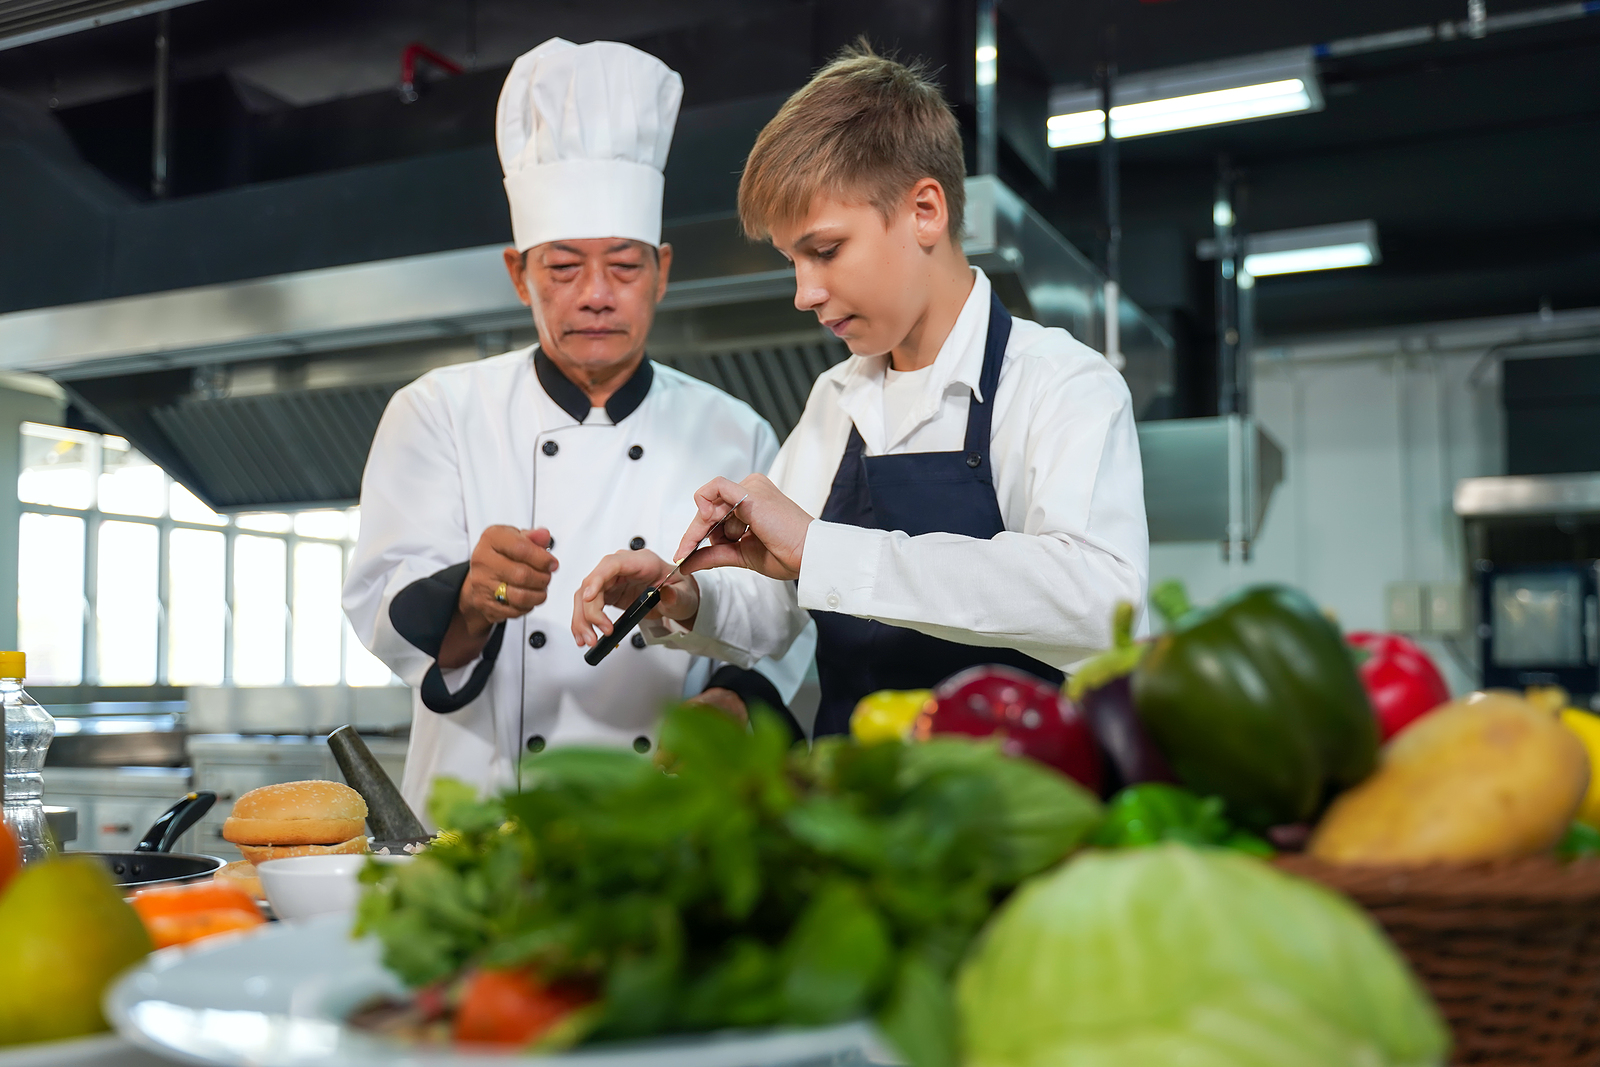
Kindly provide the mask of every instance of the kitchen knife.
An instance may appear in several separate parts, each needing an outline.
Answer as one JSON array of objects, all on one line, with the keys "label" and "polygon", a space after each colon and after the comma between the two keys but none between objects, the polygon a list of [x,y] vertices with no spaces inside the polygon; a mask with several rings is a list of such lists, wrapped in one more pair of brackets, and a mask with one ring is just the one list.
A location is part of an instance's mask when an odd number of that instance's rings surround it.
[{"label": "kitchen knife", "polygon": [[664,579],[656,585],[645,589],[615,622],[611,633],[602,637],[596,645],[585,653],[585,662],[591,666],[599,665],[617,646],[660,602],[662,589],[678,572],[683,561],[679,561]]},{"label": "kitchen knife", "polygon": [[[617,646],[660,602],[662,589],[677,574],[688,556],[676,561],[672,570],[658,584],[643,591],[622,615],[615,621],[611,634],[602,636],[596,645],[585,653],[585,662],[591,666],[599,665]],[[727,522],[748,497],[748,492],[739,502],[731,507],[713,526],[722,526],[725,536]],[[730,539],[735,542],[741,540],[750,531],[747,525],[738,538]],[[701,539],[703,545],[710,537]]]}]

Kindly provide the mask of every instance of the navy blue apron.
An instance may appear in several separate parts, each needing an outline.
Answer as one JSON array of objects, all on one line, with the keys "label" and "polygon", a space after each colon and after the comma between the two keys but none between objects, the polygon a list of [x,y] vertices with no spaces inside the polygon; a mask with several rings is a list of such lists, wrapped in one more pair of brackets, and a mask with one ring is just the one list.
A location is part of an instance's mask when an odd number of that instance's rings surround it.
[{"label": "navy blue apron", "polygon": [[[854,426],[820,519],[825,521],[916,535],[943,531],[987,540],[1006,529],[996,498],[989,455],[993,404],[1012,320],[997,297],[992,297],[979,390],[985,402],[974,395],[970,404],[964,447],[961,451],[865,456],[862,438]],[[861,698],[875,691],[930,688],[961,669],[982,664],[1006,664],[1059,685],[1063,673],[1014,649],[957,644],[904,628],[834,612],[811,611],[818,628],[817,663],[821,695],[814,736],[848,733],[851,710]]]}]

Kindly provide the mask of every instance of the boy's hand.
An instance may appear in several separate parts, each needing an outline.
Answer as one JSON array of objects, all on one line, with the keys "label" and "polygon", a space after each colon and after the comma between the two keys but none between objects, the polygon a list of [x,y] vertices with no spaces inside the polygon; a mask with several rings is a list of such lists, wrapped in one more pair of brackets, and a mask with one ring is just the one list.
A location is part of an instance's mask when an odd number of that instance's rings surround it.
[{"label": "boy's hand", "polygon": [[[743,567],[782,581],[798,578],[806,535],[814,518],[785,496],[765,475],[753,474],[737,484],[725,478],[714,479],[695,493],[698,515],[687,530],[678,549],[683,574],[727,566]],[[711,544],[696,550],[698,543],[709,536]]]}]

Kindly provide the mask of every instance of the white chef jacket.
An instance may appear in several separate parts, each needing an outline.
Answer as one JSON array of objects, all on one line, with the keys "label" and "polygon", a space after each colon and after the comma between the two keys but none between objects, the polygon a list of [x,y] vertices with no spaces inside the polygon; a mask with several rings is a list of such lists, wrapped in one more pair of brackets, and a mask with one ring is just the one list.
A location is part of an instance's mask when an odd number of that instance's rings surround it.
[{"label": "white chef jacket", "polygon": [[[1014,317],[994,402],[990,458],[1004,531],[988,541],[947,532],[916,536],[819,520],[810,524],[798,582],[779,582],[735,567],[697,573],[702,602],[692,632],[675,623],[646,623],[648,639],[743,665],[783,650],[806,627],[808,610],[826,610],[872,619],[962,644],[1012,648],[1064,670],[1112,644],[1111,621],[1118,601],[1144,606],[1148,581],[1148,540],[1140,457],[1130,394],[1120,374],[1103,357],[1061,330]],[[979,389],[992,287],[982,271],[973,267],[975,285],[925,380],[919,401],[898,429],[884,426],[883,389],[888,356],[854,356],[821,375],[769,474],[779,489],[811,515],[821,515],[853,425],[870,455],[961,450],[971,396]]]},{"label": "white chef jacket", "polygon": [[[529,743],[651,746],[663,705],[701,691],[714,665],[685,651],[624,642],[598,666],[588,666],[570,631],[573,594],[605,554],[633,545],[670,555],[694,514],[693,492],[717,475],[737,479],[767,469],[778,447],[773,429],[745,403],[671,368],[650,363],[605,406],[591,413],[583,393],[546,362],[542,385],[530,348],[434,370],[394,394],[378,427],[363,476],[360,531],[343,594],[344,609],[361,641],[413,688],[413,722],[402,793],[420,815],[434,777],[447,774],[487,789],[509,786]],[[506,624],[502,639],[469,667],[439,673],[433,655],[414,644],[415,619],[396,618],[394,600],[411,586],[469,558],[485,528],[498,525],[549,528],[558,565],[544,603]],[[787,703],[809,667],[815,637],[806,636],[780,661],[759,665]],[[468,681],[497,650],[480,695],[455,711],[434,711],[424,704],[422,686],[433,671],[433,691],[465,696]],[[455,600],[447,589],[433,598],[440,630]],[[415,590],[401,603],[409,613]]]}]

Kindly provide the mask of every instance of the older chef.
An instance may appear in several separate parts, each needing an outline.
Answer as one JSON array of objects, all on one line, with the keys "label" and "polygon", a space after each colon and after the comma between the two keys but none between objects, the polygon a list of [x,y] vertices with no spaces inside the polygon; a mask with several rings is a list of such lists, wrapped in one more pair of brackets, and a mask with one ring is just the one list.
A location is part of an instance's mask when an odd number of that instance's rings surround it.
[{"label": "older chef", "polygon": [[376,432],[362,483],[360,535],[343,595],[344,608],[362,642],[416,690],[403,794],[421,812],[433,778],[445,774],[489,788],[513,784],[522,755],[565,743],[616,745],[649,752],[663,705],[693,694],[738,713],[750,699],[779,705],[791,699],[810,660],[812,640],[805,636],[781,661],[728,667],[683,651],[633,641],[593,668],[565,632],[576,585],[608,551],[629,546],[670,549],[694,514],[693,491],[711,477],[739,478],[768,468],[779,446],[772,428],[745,404],[696,379],[651,363],[644,351],[656,304],[666,290],[672,249],[660,241],[663,174],[682,91],[680,76],[653,57],[624,44],[551,40],[516,60],[500,96],[496,131],[516,245],[504,254],[511,279],[538,326],[538,345],[481,361],[434,370],[394,395]]}]

